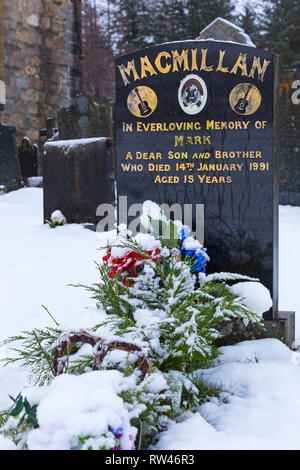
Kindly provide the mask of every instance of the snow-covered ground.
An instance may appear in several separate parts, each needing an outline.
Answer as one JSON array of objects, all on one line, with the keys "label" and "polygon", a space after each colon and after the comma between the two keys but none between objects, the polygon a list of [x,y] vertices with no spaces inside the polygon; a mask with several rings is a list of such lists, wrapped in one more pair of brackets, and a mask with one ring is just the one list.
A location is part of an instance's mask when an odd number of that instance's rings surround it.
[{"label": "snow-covered ground", "polygon": [[[37,188],[25,188],[0,197],[0,260],[1,272],[0,303],[1,319],[0,340],[24,330],[51,324],[51,320],[41,305],[45,305],[64,328],[88,327],[99,321],[99,314],[87,291],[66,286],[72,283],[90,284],[98,280],[93,261],[100,259],[99,246],[104,242],[95,233],[75,224],[58,227],[54,230],[42,224],[42,190]],[[203,406],[200,414],[193,415],[187,421],[173,426],[160,437],[157,448],[164,449],[196,449],[283,448],[300,449],[300,441],[297,436],[300,419],[300,371],[295,354],[279,341],[270,339],[243,343],[236,346],[223,348],[223,355],[214,368],[203,371],[203,378],[213,384],[217,384],[224,392],[222,401],[211,401]],[[300,207],[280,207],[280,216],[279,301],[281,310],[296,310],[298,318],[296,322],[296,336],[300,338],[300,298],[298,291],[300,268]],[[26,373],[16,365],[0,368],[0,410],[9,405],[8,394],[16,395],[26,383]],[[0,449],[5,448],[8,443],[0,440]],[[5,357],[6,351],[1,349],[0,356]]]}]

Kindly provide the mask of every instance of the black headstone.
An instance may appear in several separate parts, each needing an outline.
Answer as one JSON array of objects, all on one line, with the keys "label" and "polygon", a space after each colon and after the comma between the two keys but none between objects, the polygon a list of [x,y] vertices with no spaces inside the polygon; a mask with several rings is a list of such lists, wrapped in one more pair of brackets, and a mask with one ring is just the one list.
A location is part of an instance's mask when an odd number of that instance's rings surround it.
[{"label": "black headstone", "polygon": [[195,205],[204,203],[204,242],[211,257],[207,272],[224,271],[237,272],[256,277],[269,288],[273,296],[275,316],[277,311],[277,281],[278,219],[277,180],[274,147],[274,85],[276,61],[272,53],[252,47],[232,43],[206,40],[177,42],[155,46],[118,58],[116,62],[116,94],[117,178],[118,196],[128,196],[128,205],[150,199],[160,204],[192,204],[194,227],[197,222],[195,218]]},{"label": "black headstone", "polygon": [[38,159],[37,155],[38,153],[38,149],[37,145],[32,143],[30,139],[25,136],[20,143],[18,150],[19,159],[21,170],[22,175],[24,179],[34,176],[37,176],[38,163]]},{"label": "black headstone", "polygon": [[110,107],[103,105],[97,105],[89,95],[81,94],[74,99],[73,104],[69,107],[60,109],[58,113],[59,138],[63,140],[96,137],[103,136],[108,137],[111,135],[110,128],[110,122],[111,118],[110,113]]},{"label": "black headstone", "polygon": [[5,125],[0,122],[0,186],[4,186],[8,191],[19,189],[21,187],[22,181],[15,142],[14,135],[16,131],[16,127],[9,125]]}]

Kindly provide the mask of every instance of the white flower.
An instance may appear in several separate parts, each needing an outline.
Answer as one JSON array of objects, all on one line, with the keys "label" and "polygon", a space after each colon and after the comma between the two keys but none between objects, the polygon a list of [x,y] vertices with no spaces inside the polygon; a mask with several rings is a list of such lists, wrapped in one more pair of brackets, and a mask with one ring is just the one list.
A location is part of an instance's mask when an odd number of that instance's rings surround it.
[{"label": "white flower", "polygon": [[166,216],[164,214],[160,208],[159,205],[149,200],[148,200],[143,203],[143,210],[140,219],[141,222],[144,227],[152,232],[153,228],[150,222],[149,217],[154,220],[160,220],[166,222],[167,222]]},{"label": "white flower", "polygon": [[55,223],[63,225],[64,224],[68,221],[67,220],[66,218],[60,210],[55,210],[51,215],[51,221]]}]

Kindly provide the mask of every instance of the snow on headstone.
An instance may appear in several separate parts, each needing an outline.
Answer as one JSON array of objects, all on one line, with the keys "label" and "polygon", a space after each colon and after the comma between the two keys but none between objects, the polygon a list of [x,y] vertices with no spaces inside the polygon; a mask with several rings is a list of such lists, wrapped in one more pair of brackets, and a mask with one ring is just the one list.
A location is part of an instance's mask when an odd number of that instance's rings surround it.
[{"label": "snow on headstone", "polygon": [[218,17],[211,23],[201,31],[197,39],[201,39],[205,40],[208,39],[213,39],[217,40],[222,41],[234,42],[247,45],[253,47],[255,47],[250,37],[245,32],[241,27],[237,26],[230,22],[222,18]]},{"label": "snow on headstone", "polygon": [[272,299],[270,295],[270,291],[263,285],[259,282],[241,282],[236,284],[231,287],[231,291],[236,295],[245,299],[246,304],[248,305],[249,309],[256,313],[261,315],[272,307]]}]

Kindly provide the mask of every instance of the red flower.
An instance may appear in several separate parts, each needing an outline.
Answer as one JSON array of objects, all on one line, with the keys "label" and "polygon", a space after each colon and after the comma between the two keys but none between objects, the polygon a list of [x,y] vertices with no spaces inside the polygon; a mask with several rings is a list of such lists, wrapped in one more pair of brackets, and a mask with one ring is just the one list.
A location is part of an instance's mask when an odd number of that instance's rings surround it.
[{"label": "red flower", "polygon": [[[111,248],[109,248],[107,255],[104,256],[103,259],[104,264],[110,268],[109,277],[112,278],[119,276],[121,277],[122,282],[126,287],[133,284],[127,279],[126,280],[126,275],[135,278],[138,276],[138,272],[134,272],[138,267],[142,267],[144,260],[149,259],[146,255],[141,254],[134,251],[127,252],[124,256],[115,258],[111,254]],[[158,263],[161,258],[161,251],[158,247],[154,250],[145,252],[149,255],[151,261]]]}]

